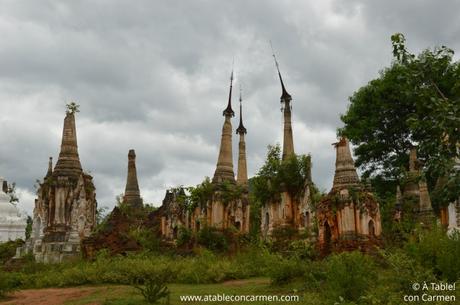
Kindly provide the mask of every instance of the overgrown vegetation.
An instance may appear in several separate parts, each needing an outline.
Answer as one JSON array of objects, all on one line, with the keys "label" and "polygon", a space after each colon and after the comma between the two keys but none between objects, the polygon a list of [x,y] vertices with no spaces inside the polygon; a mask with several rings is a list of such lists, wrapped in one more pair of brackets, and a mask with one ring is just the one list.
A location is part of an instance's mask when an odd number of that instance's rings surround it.
[{"label": "overgrown vegetation", "polygon": [[[458,146],[460,142],[460,61],[454,61],[454,51],[444,46],[427,49],[416,55],[407,50],[404,36],[397,32],[392,38],[394,60],[390,67],[383,70],[378,78],[374,79],[354,93],[350,100],[350,105],[346,113],[341,118],[345,125],[339,132],[347,136],[355,146],[356,164],[364,170],[364,175],[379,179],[380,186],[388,185],[390,191],[395,192],[394,184],[381,184],[382,180],[399,183],[408,164],[408,150],[417,144],[418,156],[424,163],[423,168],[435,208],[444,206],[458,198],[460,193],[460,172],[454,168],[455,159],[460,157],[460,150]],[[379,188],[380,194],[384,198],[385,189]]]},{"label": "overgrown vegetation", "polygon": [[124,256],[111,256],[105,251],[101,251],[94,261],[69,262],[57,265],[45,265],[30,262],[17,272],[0,272],[0,289],[5,293],[13,289],[26,288],[61,287],[83,285],[118,284],[139,286],[146,294],[154,296],[166,295],[165,287],[172,283],[193,284],[220,283],[224,281],[257,277],[269,277],[273,286],[288,286],[296,289],[297,293],[317,296],[318,300],[316,304],[333,304],[337,302],[345,304],[401,304],[403,294],[414,293],[411,285],[415,282],[431,281],[435,282],[444,281],[460,284],[460,234],[447,235],[443,229],[435,227],[428,231],[420,230],[413,233],[400,249],[391,248],[371,256],[357,252],[334,254],[321,261],[304,254],[306,249],[293,247],[288,253],[282,254],[270,251],[269,247],[250,245],[232,256],[212,252],[203,248],[195,248],[193,254],[185,257],[146,252]]},{"label": "overgrown vegetation", "polygon": [[249,180],[250,190],[250,195],[251,209],[250,213],[251,221],[250,235],[252,240],[257,240],[260,235],[260,227],[261,223],[260,214],[260,209],[270,202],[277,202],[281,200],[281,193],[288,192],[293,199],[297,200],[304,196],[308,189],[312,205],[313,210],[315,205],[320,199],[322,195],[313,182],[311,178],[311,155],[294,155],[282,161],[281,149],[279,144],[268,146],[267,156],[264,164],[254,177]]},{"label": "overgrown vegetation", "polygon": [[0,266],[3,265],[14,256],[16,252],[16,248],[17,248],[23,245],[24,243],[25,242],[20,239],[18,239],[14,241],[9,241],[2,243],[0,243]]},{"label": "overgrown vegetation", "polygon": [[280,192],[288,192],[292,196],[297,198],[303,195],[307,186],[313,186],[311,179],[311,159],[310,155],[295,155],[290,157],[285,160],[281,159],[281,149],[279,144],[273,146],[269,144],[266,160],[264,164],[257,174],[252,180],[252,192],[255,200],[263,204],[273,201],[279,200]]},{"label": "overgrown vegetation", "polygon": [[169,298],[170,292],[167,286],[167,284],[172,276],[171,271],[168,267],[161,271],[157,273],[140,276],[136,276],[132,281],[132,285],[139,291],[147,302],[151,304],[155,304],[162,299]]}]

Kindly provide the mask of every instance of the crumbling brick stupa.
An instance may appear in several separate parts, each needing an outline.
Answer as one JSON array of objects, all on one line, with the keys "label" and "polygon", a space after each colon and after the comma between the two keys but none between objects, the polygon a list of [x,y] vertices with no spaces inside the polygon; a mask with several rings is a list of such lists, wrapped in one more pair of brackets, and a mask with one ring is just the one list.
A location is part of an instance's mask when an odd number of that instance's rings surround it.
[{"label": "crumbling brick stupa", "polygon": [[104,224],[99,227],[97,231],[93,232],[90,236],[82,240],[82,247],[83,257],[88,258],[94,258],[99,250],[105,249],[113,255],[118,254],[125,254],[129,252],[141,250],[142,246],[130,235],[132,229],[148,227],[143,201],[140,192],[138,181],[136,163],[136,154],[134,149],[130,149],[128,153],[128,164],[125,191],[118,206],[115,207],[107,217]]},{"label": "crumbling brick stupa", "polygon": [[[231,119],[234,115],[232,104],[233,72],[232,72],[230,80],[230,87],[227,108],[223,111],[224,121],[222,129],[221,140],[218,159],[215,172],[212,181],[212,193],[207,200],[200,205],[191,208],[186,208],[178,201],[185,189],[175,189],[167,191],[162,205],[157,214],[161,219],[161,235],[166,238],[173,240],[177,238],[178,230],[182,227],[192,230],[192,232],[197,232],[205,226],[209,226],[219,229],[227,229],[231,227],[242,233],[249,233],[249,220],[250,206],[248,192],[248,183],[247,172],[245,135],[247,131],[243,124],[241,103],[242,98],[240,93],[240,123],[236,131],[239,136],[238,169],[237,178],[236,180],[233,165],[232,142],[232,128]],[[240,198],[234,198],[228,202],[223,199],[223,185],[229,185],[241,188],[242,192]]]},{"label": "crumbling brick stupa", "polygon": [[80,253],[80,240],[90,235],[96,224],[96,212],[97,206],[95,188],[91,175],[83,172],[78,153],[77,138],[75,119],[75,113],[79,111],[76,105],[71,104],[65,115],[60,153],[54,169],[50,157],[48,172],[38,187],[33,214],[33,227],[31,237],[27,242],[23,251],[32,252],[37,262],[56,263],[74,257],[78,257]]},{"label": "crumbling brick stupa", "polygon": [[318,245],[321,252],[326,254],[332,251],[337,251],[358,249],[365,251],[380,243],[380,237],[382,232],[379,205],[375,197],[369,189],[365,185],[361,183],[357,174],[351,154],[348,139],[342,137],[338,143],[334,144],[336,149],[336,157],[335,172],[332,189],[317,205],[316,214],[318,225]]},{"label": "crumbling brick stupa", "polygon": [[[265,204],[261,209],[261,232],[264,237],[269,237],[275,229],[290,228],[300,232],[306,232],[311,235],[313,233],[314,217],[314,212],[312,208],[312,203],[310,189],[312,183],[310,174],[310,178],[306,181],[301,194],[291,194],[286,191],[279,193],[279,200],[273,200]],[[282,161],[295,156],[294,147],[292,123],[292,97],[287,91],[280,72],[278,64],[275,57],[275,62],[281,86],[282,92],[280,99],[283,115],[283,140]]]},{"label": "crumbling brick stupa", "polygon": [[426,180],[420,168],[421,167],[420,162],[417,157],[417,152],[414,147],[410,152],[409,165],[408,180],[404,188],[403,194],[403,198],[408,199],[412,197],[415,198],[416,204],[414,207],[415,212],[419,222],[424,225],[429,226],[434,220],[435,216],[433,210]]}]

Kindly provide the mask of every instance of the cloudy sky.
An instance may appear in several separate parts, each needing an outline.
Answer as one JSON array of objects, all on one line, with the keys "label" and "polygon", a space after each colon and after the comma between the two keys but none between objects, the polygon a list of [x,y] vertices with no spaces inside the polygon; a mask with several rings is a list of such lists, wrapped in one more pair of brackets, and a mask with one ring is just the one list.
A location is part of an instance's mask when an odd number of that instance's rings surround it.
[{"label": "cloudy sky", "polygon": [[[139,181],[145,202],[160,204],[166,189],[173,186],[198,184],[205,176],[212,176],[215,168],[233,57],[235,61],[236,90],[242,83],[244,104],[249,175],[253,175],[263,163],[267,145],[282,141],[282,121],[279,100],[281,91],[268,41],[273,43],[287,88],[293,98],[293,124],[296,153],[311,153],[313,160],[313,180],[324,191],[331,187],[335,155],[331,145],[336,139],[336,128],[341,126],[339,116],[346,111],[349,96],[391,62],[390,34],[403,32],[413,53],[435,45],[445,45],[460,51],[460,2],[456,1],[414,1],[332,1],[239,1],[34,1],[0,0],[0,176],[17,183],[21,201],[20,208],[31,213],[33,206],[35,181],[45,175],[49,155],[57,159],[66,104],[73,99],[81,105],[77,120],[79,151],[83,168],[93,174],[99,206],[113,206],[117,195],[124,191],[128,149],[134,148],[137,154]],[[234,137],[234,159],[236,164],[237,141]]]}]

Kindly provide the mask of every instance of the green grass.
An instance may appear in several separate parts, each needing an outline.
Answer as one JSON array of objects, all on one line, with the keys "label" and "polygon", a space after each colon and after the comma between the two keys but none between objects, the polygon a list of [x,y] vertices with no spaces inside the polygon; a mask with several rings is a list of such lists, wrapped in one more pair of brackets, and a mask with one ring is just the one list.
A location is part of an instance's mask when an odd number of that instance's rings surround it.
[{"label": "green grass", "polygon": [[[441,230],[433,229],[427,232],[419,232],[399,248],[392,248],[379,251],[370,255],[364,255],[358,252],[333,254],[322,260],[316,260],[305,257],[303,250],[297,253],[283,255],[260,246],[253,246],[233,255],[218,254],[198,248],[191,256],[159,255],[151,252],[112,257],[101,253],[95,261],[77,261],[54,265],[46,265],[28,262],[17,272],[0,272],[0,288],[6,292],[10,289],[47,288],[52,287],[101,287],[68,304],[80,305],[86,304],[125,305],[145,304],[140,292],[130,285],[139,284],[156,275],[169,275],[166,280],[170,293],[170,304],[191,304],[195,302],[180,302],[179,295],[208,295],[212,294],[241,295],[262,295],[289,294],[295,291],[304,298],[298,304],[326,305],[337,303],[343,305],[401,304],[403,295],[414,293],[412,283],[448,281],[460,287],[460,265],[457,260],[460,255],[460,234],[449,237]],[[456,288],[455,294],[460,300],[460,289]],[[216,302],[217,304],[232,304],[229,302]]]},{"label": "green grass", "polygon": [[[304,292],[294,292],[292,287],[297,286],[293,284],[288,287],[271,287],[269,278],[254,278],[252,279],[237,281],[231,281],[218,284],[172,284],[168,285],[171,292],[169,303],[171,305],[198,304],[223,304],[223,302],[209,302],[204,303],[194,302],[180,302],[180,296],[189,295],[204,295],[215,294],[238,295],[298,295],[302,298],[300,302],[291,302],[291,304],[318,304],[319,296],[312,293],[304,294]],[[82,305],[92,303],[110,305],[144,305],[149,304],[144,301],[142,297],[134,288],[127,286],[109,286],[103,287],[92,294],[79,300],[66,302],[65,305]],[[267,304],[264,302],[224,302],[226,304],[251,304],[258,305]]]}]

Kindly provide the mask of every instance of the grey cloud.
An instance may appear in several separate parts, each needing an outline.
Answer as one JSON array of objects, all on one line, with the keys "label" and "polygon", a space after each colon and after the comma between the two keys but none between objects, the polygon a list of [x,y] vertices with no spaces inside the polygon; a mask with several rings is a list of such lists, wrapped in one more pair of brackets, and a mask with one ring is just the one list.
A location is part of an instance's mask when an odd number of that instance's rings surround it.
[{"label": "grey cloud", "polygon": [[[48,156],[58,156],[65,102],[74,99],[82,106],[77,121],[79,148],[83,167],[93,174],[100,205],[114,205],[116,194],[123,193],[128,149],[136,148],[140,186],[146,202],[160,203],[166,188],[175,185],[192,185],[213,174],[217,157],[223,119],[222,112],[226,105],[232,58],[235,58],[236,83],[233,102],[236,111],[239,83],[243,85],[245,124],[248,129],[247,142],[249,174],[253,175],[263,163],[267,145],[282,141],[282,125],[279,100],[281,92],[268,41],[272,40],[288,90],[293,97],[295,147],[298,153],[311,153],[313,158],[313,179],[323,189],[328,189],[332,181],[335,153],[330,144],[335,141],[335,129],[341,125],[339,114],[346,111],[348,96],[377,75],[379,70],[391,62],[390,35],[395,32],[405,32],[409,47],[416,51],[439,43],[459,50],[460,19],[456,17],[460,3],[446,0],[441,6],[437,1],[292,1],[288,3],[281,1],[88,1],[51,1],[6,1],[0,3],[0,136],[9,144],[0,146],[0,175],[17,182],[24,194],[25,205],[30,211],[34,180],[45,175]],[[236,163],[237,135],[234,139],[234,158]],[[233,121],[234,128],[239,120],[237,115]]]}]

